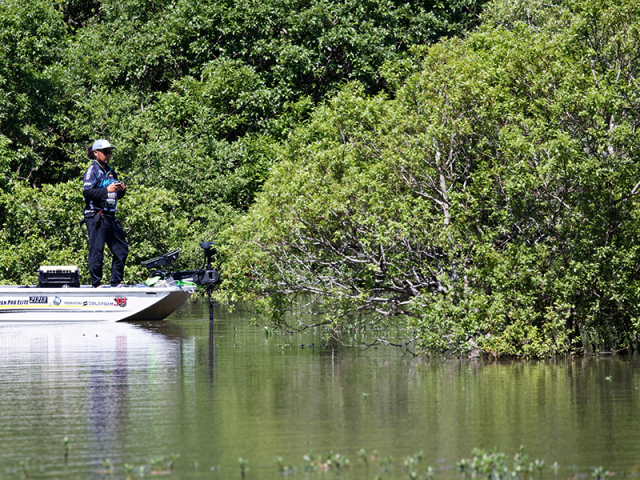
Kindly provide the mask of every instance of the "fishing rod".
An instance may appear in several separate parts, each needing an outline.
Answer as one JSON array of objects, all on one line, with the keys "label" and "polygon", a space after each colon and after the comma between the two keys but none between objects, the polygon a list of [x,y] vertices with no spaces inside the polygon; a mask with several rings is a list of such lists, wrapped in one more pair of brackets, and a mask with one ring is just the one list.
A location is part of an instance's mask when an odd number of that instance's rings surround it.
[{"label": "fishing rod", "polygon": [[213,126],[217,125],[222,120],[233,115],[243,108],[247,104],[242,104],[230,113],[224,114],[217,120],[210,125],[205,129],[194,135],[179,145],[168,152],[164,154],[143,168],[134,173],[118,183],[126,183],[133,178],[141,173],[142,173],[161,160],[167,157],[172,153],[176,151],[186,145],[193,142],[203,135],[206,131],[210,130]]}]

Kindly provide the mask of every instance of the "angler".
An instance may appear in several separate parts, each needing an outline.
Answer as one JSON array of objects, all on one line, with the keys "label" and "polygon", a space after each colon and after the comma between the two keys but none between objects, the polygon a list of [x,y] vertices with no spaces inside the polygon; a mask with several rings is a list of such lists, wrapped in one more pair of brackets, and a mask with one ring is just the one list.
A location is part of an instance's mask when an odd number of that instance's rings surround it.
[{"label": "angler", "polygon": [[85,199],[84,219],[89,235],[89,255],[88,259],[90,276],[93,287],[101,287],[104,259],[104,248],[106,243],[113,255],[111,273],[111,287],[122,285],[126,260],[128,253],[128,245],[126,241],[126,235],[115,215],[117,207],[117,200],[123,198],[126,192],[126,187],[124,183],[118,181],[116,172],[109,164],[114,147],[106,139],[96,140],[89,149],[88,154],[89,158],[94,160],[85,173],[83,179],[83,195]]}]

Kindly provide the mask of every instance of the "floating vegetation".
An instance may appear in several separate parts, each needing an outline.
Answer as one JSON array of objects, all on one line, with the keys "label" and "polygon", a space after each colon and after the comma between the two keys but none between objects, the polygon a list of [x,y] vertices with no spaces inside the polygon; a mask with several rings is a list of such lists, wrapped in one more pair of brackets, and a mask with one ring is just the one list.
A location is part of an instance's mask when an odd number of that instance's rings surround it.
[{"label": "floating vegetation", "polygon": [[100,470],[98,470],[98,473],[113,474],[114,472],[114,467],[110,459],[109,460],[108,458],[101,461],[101,464],[103,468]]},{"label": "floating vegetation", "polygon": [[541,472],[545,462],[537,459],[529,463],[529,457],[524,452],[524,447],[520,446],[519,450],[514,456],[511,468],[509,468],[506,459],[506,454],[497,451],[495,447],[491,450],[487,451],[480,449],[473,449],[473,459],[463,459],[457,464],[458,470],[464,477],[476,478],[481,477],[492,480],[504,480],[508,479],[517,480],[522,480],[533,477],[534,472]]},{"label": "floating vegetation", "polygon": [[242,458],[244,457],[239,457],[238,460],[238,464],[240,469],[240,473],[242,478],[245,478],[246,474],[249,470],[248,463],[248,459]]},{"label": "floating vegetation", "polygon": [[298,468],[294,465],[290,466],[284,464],[283,462],[283,458],[279,456],[277,456],[274,460],[278,468],[278,470],[277,468],[278,473],[285,474],[296,473]]},{"label": "floating vegetation", "polygon": [[[524,446],[520,447],[513,457],[498,451],[497,447],[487,450],[476,448],[472,450],[472,456],[448,465],[444,465],[444,459],[437,459],[438,466],[425,465],[425,455],[422,451],[397,459],[392,455],[381,455],[376,449],[369,453],[364,449],[357,451],[358,461],[355,465],[344,455],[331,450],[324,454],[316,454],[311,450],[303,456],[303,462],[300,466],[287,462],[280,455],[273,458],[277,474],[298,477],[306,479],[327,478],[386,480],[398,479],[421,480],[542,480],[546,478],[550,480],[574,480],[581,479],[606,480],[616,474],[600,466],[593,466],[587,471],[579,472],[577,465],[566,468],[566,475],[561,475],[561,466],[555,462],[545,469],[545,460],[532,459],[524,451]],[[131,480],[160,475],[170,478],[185,478],[194,476],[184,471],[176,471],[174,467],[181,455],[173,455],[153,458],[148,464],[137,466],[126,463],[121,467],[115,466],[110,459],[101,460],[101,468],[95,472],[107,478],[115,480]],[[239,477],[243,479],[259,478],[259,473],[249,474],[249,459],[238,456]],[[31,479],[25,462],[21,462],[21,470],[14,470],[14,475],[21,471],[22,478]],[[637,477],[640,470],[640,464],[629,470],[628,475],[622,476]],[[209,474],[220,472],[220,466],[209,468]],[[197,470],[199,464],[195,462],[190,465]],[[223,478],[215,476],[211,478]]]},{"label": "floating vegetation", "polygon": [[153,475],[162,474],[168,474],[172,473],[176,462],[180,456],[179,454],[174,454],[168,457],[166,456],[158,457],[151,460],[150,465],[149,473]]},{"label": "floating vegetation", "polygon": [[[383,480],[387,478],[407,478],[413,480],[455,479],[518,480],[538,480],[544,477],[544,460],[530,460],[528,455],[524,453],[524,448],[522,445],[511,460],[505,453],[499,452],[496,447],[490,450],[474,449],[471,458],[463,458],[453,466],[441,465],[437,468],[423,464],[424,456],[423,451],[407,456],[400,462],[391,455],[380,455],[376,449],[370,455],[364,448],[358,451],[359,462],[364,468],[365,474],[375,470],[374,480]],[[294,465],[287,465],[280,456],[275,458],[278,474],[294,474],[300,471],[322,473],[333,472],[337,474],[351,472],[354,468],[349,459],[343,455],[330,451],[325,455],[314,455],[311,450],[304,458],[303,468],[299,469]],[[615,474],[600,467],[591,467],[591,477],[600,480]],[[573,471],[566,477],[571,480],[590,477],[588,473],[578,474],[574,465]],[[550,478],[556,478],[561,466],[555,461],[550,468]],[[445,461],[440,459],[437,463]]]},{"label": "floating vegetation", "polygon": [[423,452],[421,451],[416,454],[406,457],[403,463],[406,472],[408,477],[412,479],[420,478],[419,470],[423,456]]},{"label": "floating vegetation", "polygon": [[595,467],[591,467],[591,476],[597,479],[598,480],[603,480],[607,477],[616,475],[615,474],[615,473],[604,469],[602,466],[597,467],[593,466]]},{"label": "floating vegetation", "polygon": [[164,475],[168,476],[173,474],[176,461],[181,457],[178,453],[172,455],[155,457],[147,464],[137,466],[127,463],[120,468],[116,467],[110,459],[105,459],[101,461],[102,468],[97,470],[96,473],[107,476],[110,479],[121,479],[130,480],[142,478],[147,476]]},{"label": "floating vegetation", "polygon": [[302,458],[306,461],[303,466],[303,470],[307,472],[312,471],[337,471],[341,472],[345,469],[350,469],[351,465],[350,460],[338,453],[330,451],[324,456],[314,456],[313,452],[311,451]]}]

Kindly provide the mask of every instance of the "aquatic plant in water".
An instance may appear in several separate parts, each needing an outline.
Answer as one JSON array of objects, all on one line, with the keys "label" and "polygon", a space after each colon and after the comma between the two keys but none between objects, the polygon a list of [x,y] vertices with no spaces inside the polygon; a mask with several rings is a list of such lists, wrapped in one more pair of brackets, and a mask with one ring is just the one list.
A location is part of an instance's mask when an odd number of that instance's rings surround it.
[{"label": "aquatic plant in water", "polygon": [[403,463],[406,472],[409,478],[416,479],[420,477],[418,471],[421,462],[423,457],[423,452],[421,451],[413,455],[406,457]]},{"label": "aquatic plant in water", "polygon": [[276,456],[274,460],[274,461],[278,467],[278,473],[284,474],[295,473],[297,472],[297,468],[294,464],[290,466],[283,463],[283,458],[280,456]]},{"label": "aquatic plant in water", "polygon": [[341,454],[330,451],[324,456],[314,456],[311,450],[302,458],[306,461],[303,467],[303,471],[323,471],[334,470],[341,471],[346,468],[351,468],[351,463],[349,459],[341,455]]},{"label": "aquatic plant in water", "polygon": [[242,478],[245,478],[246,472],[250,471],[249,470],[248,464],[249,460],[242,457],[239,457],[238,460],[239,467],[240,469],[240,473]]},{"label": "aquatic plant in water", "polygon": [[597,467],[593,466],[595,467],[591,467],[591,476],[598,480],[604,480],[605,478],[606,477],[615,475],[615,473],[603,469],[605,468],[601,466]]},{"label": "aquatic plant in water", "polygon": [[512,469],[508,468],[505,454],[497,451],[496,447],[488,451],[476,448],[472,452],[474,456],[472,459],[462,459],[457,463],[458,471],[465,477],[473,477],[471,478],[483,477],[493,480],[503,480],[508,478],[518,480],[523,480],[532,476],[535,471],[541,471],[545,462],[537,459],[533,462],[528,462],[528,455],[524,454],[524,447],[520,446],[519,450],[514,456]]},{"label": "aquatic plant in water", "polygon": [[[511,480],[541,480],[543,476],[544,460],[530,460],[528,455],[524,453],[524,447],[520,446],[510,462],[508,456],[495,447],[489,450],[477,448],[473,449],[471,458],[464,458],[455,464],[462,479]],[[431,466],[423,466],[424,455],[423,450],[408,456],[397,462],[393,455],[381,456],[376,449],[369,454],[366,450],[361,448],[358,452],[358,457],[366,472],[375,468],[375,479],[397,478],[398,472],[412,480],[434,480],[439,473],[441,480],[450,480],[453,467],[449,468],[443,467],[435,469]],[[282,456],[275,456],[276,472],[283,475],[296,474],[300,472],[331,473],[338,475],[349,472],[354,468],[351,462],[346,456],[331,450],[323,455],[315,455],[311,449],[303,458],[304,462],[301,467],[285,463]],[[123,473],[125,480],[131,480],[149,475],[169,475],[176,474],[174,467],[180,454],[153,458],[147,465],[135,466],[126,463],[121,467],[115,466],[109,458],[101,461],[102,468],[97,473],[123,478],[120,474]],[[603,480],[616,474],[601,467],[591,467],[591,475],[578,473],[578,466],[573,465],[570,478],[585,478],[589,476],[595,480]],[[241,478],[247,478],[249,460],[239,456],[238,463]],[[23,478],[30,478],[26,462],[21,462]],[[556,461],[550,468],[555,478],[560,470],[560,466]],[[640,469],[640,464],[629,471],[630,476],[635,476]],[[212,466],[211,471],[218,470]]]},{"label": "aquatic plant in water", "polygon": [[180,456],[179,454],[174,454],[168,457],[166,456],[156,457],[150,461],[150,466],[149,473],[153,475],[154,474],[165,474],[172,473],[176,462]]},{"label": "aquatic plant in water", "polygon": [[[173,474],[176,461],[180,458],[180,454],[174,454],[167,456],[161,456],[151,459],[148,464],[137,466],[127,463],[121,467],[125,480],[132,480],[135,478],[142,478],[147,475],[168,475]],[[101,464],[102,468],[96,471],[96,473],[109,476],[109,478],[121,478],[119,475],[120,469],[109,459],[102,459]]]}]

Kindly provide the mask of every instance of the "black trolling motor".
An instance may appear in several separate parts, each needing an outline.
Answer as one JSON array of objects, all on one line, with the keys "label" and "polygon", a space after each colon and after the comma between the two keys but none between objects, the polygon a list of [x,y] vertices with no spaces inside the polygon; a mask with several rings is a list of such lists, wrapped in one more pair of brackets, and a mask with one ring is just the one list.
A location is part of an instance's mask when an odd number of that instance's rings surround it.
[{"label": "black trolling motor", "polygon": [[210,320],[213,320],[213,310],[214,302],[212,296],[214,287],[219,281],[219,277],[212,265],[212,258],[215,253],[214,242],[204,241],[199,244],[204,253],[204,260],[202,266],[196,270],[173,271],[173,264],[178,257],[180,250],[175,250],[163,255],[141,262],[141,265],[148,269],[153,270],[149,278],[145,283],[149,286],[176,286],[187,287],[192,286],[199,289],[204,289],[208,295],[209,303],[209,314]]}]

